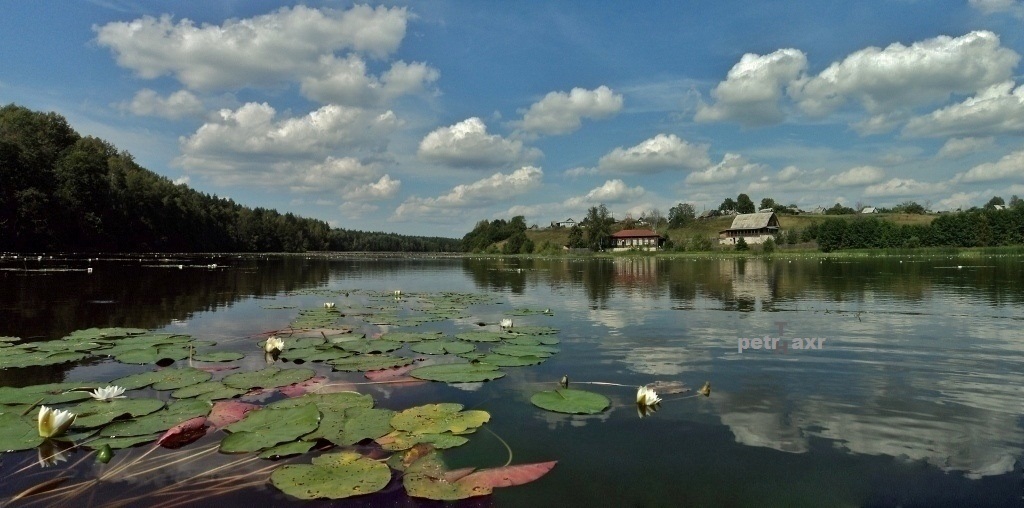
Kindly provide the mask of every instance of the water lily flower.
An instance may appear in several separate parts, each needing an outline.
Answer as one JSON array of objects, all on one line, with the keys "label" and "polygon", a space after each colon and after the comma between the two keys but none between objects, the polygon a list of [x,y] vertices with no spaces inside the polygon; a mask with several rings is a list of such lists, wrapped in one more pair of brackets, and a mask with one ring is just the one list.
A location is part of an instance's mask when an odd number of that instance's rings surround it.
[{"label": "water lily flower", "polygon": [[661,400],[658,396],[655,390],[646,386],[642,386],[638,388],[636,400],[638,406],[647,407],[655,406],[661,402]]},{"label": "water lily flower", "polygon": [[567,374],[563,375],[559,382],[560,386],[564,389],[568,388],[569,383],[569,379]]},{"label": "water lily flower", "polygon": [[126,398],[123,394],[125,392],[125,388],[117,386],[108,386],[106,387],[98,388],[90,392],[90,395],[95,399],[101,401],[110,401],[116,398]]},{"label": "water lily flower", "polygon": [[500,321],[500,327],[503,328],[511,328],[513,327],[513,323],[512,319],[508,318],[505,318]]},{"label": "water lily flower", "polygon": [[78,416],[68,411],[58,410],[45,406],[41,406],[38,416],[38,431],[40,436],[46,438],[57,437],[64,434]]},{"label": "water lily flower", "polygon": [[280,353],[284,348],[284,341],[276,336],[270,336],[266,341],[264,346],[265,352],[273,354],[276,353]]},{"label": "water lily flower", "polygon": [[396,298],[400,298],[402,295],[402,291],[400,290],[395,290],[394,293],[394,297]]},{"label": "water lily flower", "polygon": [[336,304],[333,302],[327,302],[325,303],[324,304],[324,308],[331,309],[335,308]]}]

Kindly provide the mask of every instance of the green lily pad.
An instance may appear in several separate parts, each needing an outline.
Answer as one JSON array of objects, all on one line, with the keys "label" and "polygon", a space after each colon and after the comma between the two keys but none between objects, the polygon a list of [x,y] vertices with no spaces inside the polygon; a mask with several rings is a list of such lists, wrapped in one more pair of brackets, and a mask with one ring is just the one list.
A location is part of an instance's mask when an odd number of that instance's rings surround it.
[{"label": "green lily pad", "polygon": [[236,352],[220,351],[215,352],[210,352],[197,354],[193,356],[193,359],[197,361],[208,362],[227,362],[236,361],[244,358],[244,355]]},{"label": "green lily pad", "polygon": [[490,420],[490,414],[485,411],[479,410],[462,411],[464,405],[456,403],[440,403],[438,404],[428,404],[407,409],[395,414],[390,423],[396,430],[419,434],[440,434],[446,432],[457,434],[471,432]]},{"label": "green lily pad", "polygon": [[451,501],[492,494],[493,488],[489,485],[477,482],[455,481],[449,481],[445,479],[447,469],[437,453],[432,452],[417,460],[407,468],[403,477],[403,484],[408,494],[413,497],[442,501]]},{"label": "green lily pad", "polygon": [[0,346],[5,346],[3,345],[9,346],[13,343],[22,341],[19,337],[4,336],[0,336]]},{"label": "green lily pad", "polygon": [[523,345],[527,346],[542,345],[557,345],[560,341],[557,337],[550,335],[538,336],[540,335],[525,335],[504,341],[503,344],[510,345]]},{"label": "green lily pad", "polygon": [[[340,392],[327,394],[308,394],[295,398],[281,400],[268,405],[270,409],[295,407],[311,403],[316,404],[321,413],[320,426],[314,431],[301,437],[305,441],[314,441],[318,439],[325,439],[339,445],[346,445],[353,444],[364,438],[350,442],[346,435],[346,428],[351,417],[349,411],[357,409],[371,409],[374,403],[372,397],[354,392]],[[390,431],[390,424],[387,429],[382,434]]]},{"label": "green lily pad", "polygon": [[559,349],[553,347],[540,345],[533,346],[517,345],[501,345],[491,349],[491,353],[512,356],[531,356],[547,358],[559,352]]},{"label": "green lily pad", "polygon": [[268,367],[258,371],[237,373],[226,377],[221,381],[228,387],[246,390],[256,388],[262,388],[266,389],[275,388],[305,381],[311,378],[316,374],[312,369],[297,368],[283,369],[276,367]]},{"label": "green lily pad", "polygon": [[139,417],[155,412],[164,407],[164,402],[157,399],[129,399],[125,398],[106,401],[92,400],[86,401],[69,410],[78,416],[72,426],[76,428],[92,428],[105,425],[118,418]]},{"label": "green lily pad", "polygon": [[559,329],[555,328],[542,326],[517,326],[507,331],[515,334],[526,335],[550,335],[558,333]]},{"label": "green lily pad", "polygon": [[247,392],[246,389],[231,388],[218,381],[208,381],[178,389],[171,393],[172,397],[180,399],[193,398],[210,401],[214,400],[234,398]]},{"label": "green lily pad", "polygon": [[536,365],[544,362],[548,358],[542,357],[525,355],[523,356],[511,356],[499,354],[489,354],[479,358],[480,362],[498,366],[499,367],[516,367]]},{"label": "green lily pad", "polygon": [[398,357],[387,355],[365,355],[335,360],[328,362],[333,366],[334,370],[351,372],[377,370],[406,366],[412,364],[414,360],[412,358]]},{"label": "green lily pad", "polygon": [[548,309],[539,309],[520,308],[512,310],[509,314],[513,316],[521,316],[540,315],[544,315],[551,316],[554,314]]},{"label": "green lily pad", "polygon": [[337,347],[330,347],[328,348],[306,348],[299,350],[287,350],[281,354],[281,358],[293,362],[301,361],[314,362],[327,362],[350,357],[354,354]]},{"label": "green lily pad", "polygon": [[391,480],[391,472],[388,466],[354,452],[342,452],[335,454],[327,454],[313,459],[312,464],[285,465],[275,470],[271,476],[271,483],[285,493],[300,499],[339,499],[376,492],[384,488]]},{"label": "green lily pad", "polygon": [[114,359],[120,363],[131,364],[155,364],[166,360],[176,361],[183,360],[189,357],[190,351],[188,347],[176,346],[167,346],[158,348],[136,349],[114,355]]},{"label": "green lily pad", "polygon": [[151,385],[154,390],[174,390],[207,381],[212,377],[211,373],[190,367],[178,369],[165,368],[161,370],[142,373],[124,377],[111,382],[112,385],[120,386],[129,390],[142,388]]},{"label": "green lily pad", "polygon": [[609,407],[611,402],[608,398],[600,394],[581,390],[560,388],[555,390],[539,392],[531,397],[531,403],[538,407],[549,411],[572,414],[594,414],[601,413]]},{"label": "green lily pad", "polygon": [[105,445],[113,449],[122,449],[131,447],[146,443],[153,442],[159,439],[162,432],[138,436],[116,437],[102,437],[88,442],[86,446],[95,449],[100,449]]},{"label": "green lily pad", "polygon": [[297,439],[301,436],[317,429],[320,419],[320,413],[316,405],[311,403],[293,407],[279,408],[265,408],[247,413],[243,419],[224,428],[231,434],[221,441],[220,451],[226,453],[254,452]]},{"label": "green lily pad", "polygon": [[451,383],[479,382],[488,381],[504,377],[505,373],[499,370],[497,366],[484,363],[457,363],[451,364],[432,365],[418,368],[411,371],[409,375],[418,379]]},{"label": "green lily pad", "polygon": [[0,404],[10,405],[15,404],[40,404],[51,405],[85,400],[92,398],[86,390],[75,390],[83,387],[78,383],[50,383],[48,384],[36,385],[19,388],[7,387],[0,387]]},{"label": "green lily pad", "polygon": [[407,450],[419,444],[429,444],[436,449],[448,449],[463,445],[469,441],[463,436],[449,433],[437,434],[415,434],[408,432],[395,430],[387,434],[376,439],[383,449],[389,451],[398,451]]},{"label": "green lily pad", "polygon": [[453,354],[458,354],[467,353],[476,349],[476,345],[465,342],[459,341],[436,340],[414,344],[409,348],[416,353],[436,355]]},{"label": "green lily pad", "polygon": [[351,341],[340,344],[341,347],[348,351],[365,354],[371,354],[376,353],[380,354],[387,353],[400,349],[404,346],[404,343],[377,339],[363,339],[361,340]]},{"label": "green lily pad", "polygon": [[18,413],[8,412],[10,413],[0,413],[0,452],[17,451],[33,449],[40,445],[45,440],[39,435],[35,418],[23,417]]},{"label": "green lily pad", "polygon": [[123,328],[116,327],[112,328],[93,328],[77,330],[64,337],[62,340],[69,340],[82,339],[86,340],[105,339],[110,339],[145,334],[148,330],[135,328]]},{"label": "green lily pad", "polygon": [[443,336],[443,332],[416,332],[399,331],[395,332],[389,332],[381,336],[380,339],[395,342],[412,343],[437,339]]},{"label": "green lily pad", "polygon": [[517,336],[508,333],[500,332],[478,331],[469,331],[457,334],[456,338],[461,340],[473,342],[499,342],[504,339],[511,339]]},{"label": "green lily pad", "polygon": [[307,452],[315,446],[316,442],[299,441],[281,444],[267,449],[259,453],[259,457],[265,459],[277,459],[302,454]]},{"label": "green lily pad", "polygon": [[109,437],[141,436],[165,431],[176,425],[194,417],[205,416],[209,414],[211,407],[210,402],[192,399],[179,400],[156,412],[130,420],[113,423],[103,428],[100,432],[100,436]]}]

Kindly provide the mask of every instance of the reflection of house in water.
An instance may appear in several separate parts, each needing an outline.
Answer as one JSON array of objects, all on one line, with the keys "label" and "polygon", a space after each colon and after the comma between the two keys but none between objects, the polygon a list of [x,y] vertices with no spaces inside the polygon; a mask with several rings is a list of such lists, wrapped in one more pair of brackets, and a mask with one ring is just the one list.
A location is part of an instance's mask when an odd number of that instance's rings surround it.
[{"label": "reflection of house in water", "polygon": [[637,287],[656,287],[658,283],[658,264],[656,259],[652,258],[621,258],[615,260],[614,269],[615,285],[618,287],[632,288]]},{"label": "reflection of house in water", "polygon": [[761,260],[722,260],[719,264],[719,275],[722,279],[731,289],[733,298],[738,301],[744,301],[754,304],[761,302],[771,301],[773,297],[772,280],[768,262]]}]

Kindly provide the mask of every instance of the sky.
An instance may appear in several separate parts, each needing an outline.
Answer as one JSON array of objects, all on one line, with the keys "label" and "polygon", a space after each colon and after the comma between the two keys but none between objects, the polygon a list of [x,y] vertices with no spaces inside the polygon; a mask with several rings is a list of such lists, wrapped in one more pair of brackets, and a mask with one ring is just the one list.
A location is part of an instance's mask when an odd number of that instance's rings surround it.
[{"label": "sky", "polygon": [[980,206],[994,196],[1024,195],[1024,0],[706,1],[424,1],[365,4],[335,1],[288,3],[255,0],[194,2],[107,0],[74,1],[5,2],[0,29],[0,102],[62,114],[80,134],[100,137],[133,154],[139,164],[176,182],[247,205],[318,218],[340,228],[461,237],[479,221],[524,215],[529,225],[582,217],[588,208],[603,203],[619,219],[690,202],[698,212],[742,193],[808,209],[832,205],[885,207],[912,200],[938,211]]}]

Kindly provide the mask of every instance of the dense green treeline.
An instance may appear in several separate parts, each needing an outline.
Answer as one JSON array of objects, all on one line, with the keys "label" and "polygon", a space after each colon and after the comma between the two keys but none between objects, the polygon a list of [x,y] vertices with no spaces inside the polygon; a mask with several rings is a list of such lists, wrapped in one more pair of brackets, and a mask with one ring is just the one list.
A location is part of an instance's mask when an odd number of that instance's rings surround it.
[{"label": "dense green treeline", "polygon": [[62,116],[52,113],[39,113],[13,104],[0,108],[0,251],[33,252],[49,251],[192,252],[294,252],[317,250],[356,251],[461,251],[458,239],[407,236],[385,233],[333,229],[325,222],[261,208],[250,208],[176,184],[136,164],[131,155],[98,138],[78,135]]},{"label": "dense green treeline", "polygon": [[872,217],[864,217],[853,220],[841,219],[829,219],[808,228],[802,235],[804,240],[816,240],[820,250],[826,252],[844,249],[939,247],[979,247],[1024,244],[1024,205],[1007,209],[974,209],[963,212],[943,214],[927,225],[902,225]]}]

